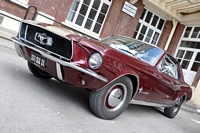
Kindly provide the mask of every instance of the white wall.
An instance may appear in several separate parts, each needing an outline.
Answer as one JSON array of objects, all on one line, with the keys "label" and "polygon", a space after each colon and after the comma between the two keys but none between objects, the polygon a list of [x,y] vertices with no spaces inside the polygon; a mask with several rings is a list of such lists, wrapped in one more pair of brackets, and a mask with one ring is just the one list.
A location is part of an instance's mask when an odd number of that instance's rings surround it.
[{"label": "white wall", "polygon": [[[51,16],[41,12],[38,13],[41,14],[47,17],[49,17],[47,18],[37,14],[36,19],[36,21],[42,22],[50,24],[53,24],[54,22],[55,21],[51,21],[56,19],[55,18]],[[51,20],[49,19],[47,19],[50,18],[53,19]]]},{"label": "white wall", "polygon": [[197,106],[198,107],[200,108],[200,82],[199,80],[197,87],[194,89],[192,99]]},{"label": "white wall", "polygon": [[19,21],[13,20],[15,19],[8,18],[10,17],[3,16],[3,20],[1,26],[3,27],[17,32],[19,30],[20,22],[18,22],[21,21],[23,19],[20,18],[15,16],[4,11],[0,10],[0,13],[11,17],[16,19],[19,20]]}]

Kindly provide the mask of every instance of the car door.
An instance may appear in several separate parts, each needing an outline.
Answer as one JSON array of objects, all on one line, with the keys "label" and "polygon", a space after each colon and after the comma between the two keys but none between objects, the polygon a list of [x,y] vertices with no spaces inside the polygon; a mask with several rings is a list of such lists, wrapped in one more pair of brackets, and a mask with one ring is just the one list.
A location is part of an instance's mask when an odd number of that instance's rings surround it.
[{"label": "car door", "polygon": [[178,63],[174,58],[169,55],[165,55],[156,68],[157,68],[157,73],[156,71],[157,79],[157,87],[152,90],[151,94],[147,99],[147,101],[155,103],[166,104],[172,104],[174,100],[175,100],[177,95],[176,95],[179,90],[180,90],[179,75],[180,74],[178,70]]}]

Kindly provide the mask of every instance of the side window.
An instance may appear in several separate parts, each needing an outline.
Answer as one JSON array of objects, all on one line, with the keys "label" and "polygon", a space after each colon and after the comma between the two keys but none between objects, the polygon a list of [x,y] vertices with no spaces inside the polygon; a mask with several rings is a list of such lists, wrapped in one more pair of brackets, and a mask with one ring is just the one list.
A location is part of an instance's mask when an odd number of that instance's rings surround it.
[{"label": "side window", "polygon": [[168,74],[168,75],[177,79],[179,78],[178,65],[179,64],[175,61],[174,60],[173,58],[167,55],[166,55],[159,64],[158,63],[157,69],[162,72]]}]

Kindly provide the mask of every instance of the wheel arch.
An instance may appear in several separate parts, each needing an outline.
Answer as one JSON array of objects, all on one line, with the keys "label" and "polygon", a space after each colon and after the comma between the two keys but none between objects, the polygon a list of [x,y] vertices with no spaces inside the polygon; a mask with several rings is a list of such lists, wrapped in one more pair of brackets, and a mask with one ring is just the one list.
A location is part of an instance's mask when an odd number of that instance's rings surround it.
[{"label": "wheel arch", "polygon": [[109,84],[113,82],[119,78],[126,76],[129,78],[130,78],[133,88],[132,97],[131,97],[132,99],[135,95],[139,87],[139,79],[137,75],[136,77],[136,75],[131,73],[127,73],[127,74],[120,75],[120,76],[114,79],[108,83],[108,84],[97,90],[98,91],[102,89]]},{"label": "wheel arch", "polygon": [[187,100],[187,95],[185,93],[184,95],[179,98],[182,98],[182,103],[186,102]]},{"label": "wheel arch", "polygon": [[130,78],[132,83],[133,88],[132,95],[131,99],[135,96],[137,91],[139,87],[139,78],[137,76],[130,74],[126,75],[124,75]]}]

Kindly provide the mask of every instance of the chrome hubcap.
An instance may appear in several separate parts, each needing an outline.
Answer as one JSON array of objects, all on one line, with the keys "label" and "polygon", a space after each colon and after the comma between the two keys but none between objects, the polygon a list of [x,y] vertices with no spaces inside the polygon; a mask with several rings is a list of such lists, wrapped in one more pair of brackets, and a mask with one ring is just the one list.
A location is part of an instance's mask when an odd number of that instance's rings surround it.
[{"label": "chrome hubcap", "polygon": [[116,84],[111,87],[110,88],[105,98],[104,104],[105,102],[105,108],[109,111],[115,111],[119,109],[124,103],[126,99],[127,95],[127,89],[125,85],[121,83],[118,83]]},{"label": "chrome hubcap", "polygon": [[121,89],[120,88],[116,88],[113,90],[112,91],[109,96],[108,98],[108,102],[109,106],[114,107],[118,105],[119,105],[122,100],[122,95],[123,93]]}]

